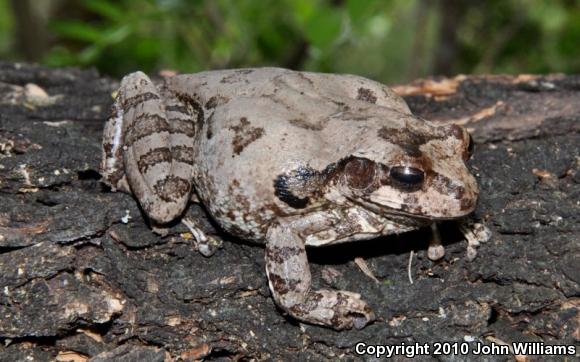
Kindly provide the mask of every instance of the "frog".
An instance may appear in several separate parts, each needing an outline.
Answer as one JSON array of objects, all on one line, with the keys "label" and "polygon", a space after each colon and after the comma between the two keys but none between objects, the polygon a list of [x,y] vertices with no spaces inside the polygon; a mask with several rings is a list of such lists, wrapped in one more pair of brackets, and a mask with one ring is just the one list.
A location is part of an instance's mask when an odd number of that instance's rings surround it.
[{"label": "frog", "polygon": [[154,82],[143,72],[134,72],[123,78],[103,134],[103,157],[101,168],[104,183],[113,190],[133,194],[151,224],[162,227],[182,218],[190,202],[201,203],[210,216],[226,233],[264,246],[266,276],[273,300],[285,314],[299,321],[340,330],[363,327],[376,319],[373,310],[360,294],[346,290],[314,289],[306,249],[376,238],[431,226],[443,220],[460,220],[473,213],[479,192],[476,180],[466,164],[471,152],[472,139],[462,126],[436,124],[413,114],[404,100],[386,85],[357,75],[307,72],[270,67],[206,71],[192,74],[175,74]]}]

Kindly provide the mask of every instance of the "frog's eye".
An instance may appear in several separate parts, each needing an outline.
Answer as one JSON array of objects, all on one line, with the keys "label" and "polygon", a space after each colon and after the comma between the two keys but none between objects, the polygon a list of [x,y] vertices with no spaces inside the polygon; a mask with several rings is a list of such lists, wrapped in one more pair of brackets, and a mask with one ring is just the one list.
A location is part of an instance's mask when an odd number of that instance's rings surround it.
[{"label": "frog's eye", "polygon": [[345,166],[344,173],[345,173],[347,182],[350,187],[357,189],[365,189],[373,183],[375,179],[375,164],[374,162],[364,158],[351,158]]},{"label": "frog's eye", "polygon": [[389,175],[396,185],[406,190],[411,191],[415,191],[421,187],[425,178],[425,173],[420,169],[414,167],[404,166],[395,166],[390,169]]}]

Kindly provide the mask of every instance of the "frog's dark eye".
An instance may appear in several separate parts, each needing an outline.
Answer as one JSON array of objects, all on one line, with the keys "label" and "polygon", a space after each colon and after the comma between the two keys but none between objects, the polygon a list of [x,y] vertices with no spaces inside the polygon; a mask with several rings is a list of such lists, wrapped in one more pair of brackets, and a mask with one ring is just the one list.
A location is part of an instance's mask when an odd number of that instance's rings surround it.
[{"label": "frog's dark eye", "polygon": [[390,173],[389,175],[394,182],[397,186],[406,190],[412,191],[417,190],[422,186],[425,177],[425,173],[420,169],[412,167],[406,166],[395,166],[390,169]]},{"label": "frog's dark eye", "polygon": [[365,189],[373,183],[375,179],[375,164],[374,162],[364,158],[351,158],[345,166],[344,171],[348,185],[353,188],[358,189]]}]

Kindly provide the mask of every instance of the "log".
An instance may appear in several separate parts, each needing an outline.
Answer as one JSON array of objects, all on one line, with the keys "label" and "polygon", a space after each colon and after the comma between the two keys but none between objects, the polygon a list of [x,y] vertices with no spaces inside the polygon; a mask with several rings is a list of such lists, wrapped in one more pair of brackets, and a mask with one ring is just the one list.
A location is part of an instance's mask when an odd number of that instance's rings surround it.
[{"label": "log", "polygon": [[[242,242],[220,231],[199,206],[191,205],[187,216],[201,220],[205,231],[225,241],[222,248],[209,259],[195,251],[186,227],[178,223],[163,237],[152,233],[132,196],[111,192],[99,182],[101,132],[119,81],[100,76],[96,71],[70,68],[52,69],[36,65],[0,63],[0,288],[0,360],[142,361],[254,359],[317,360],[346,358],[357,360],[372,358],[355,354],[357,343],[388,345],[431,344],[431,355],[421,359],[463,360],[459,355],[434,356],[434,343],[443,342],[499,344],[525,341],[579,346],[580,335],[580,76],[464,76],[426,79],[394,87],[406,99],[414,113],[428,120],[460,123],[471,131],[477,147],[471,163],[482,192],[475,216],[484,221],[493,233],[491,240],[480,247],[477,258],[469,263],[465,256],[465,243],[455,223],[443,223],[442,233],[447,255],[436,263],[427,259],[428,229],[396,236],[309,250],[315,286],[350,290],[360,293],[376,312],[377,321],[361,330],[340,331],[299,323],[283,315],[271,299],[264,270],[263,248]],[[363,258],[379,283],[364,274],[353,259]],[[505,360],[506,356],[478,356],[482,360]],[[541,359],[563,360],[560,355]]]}]

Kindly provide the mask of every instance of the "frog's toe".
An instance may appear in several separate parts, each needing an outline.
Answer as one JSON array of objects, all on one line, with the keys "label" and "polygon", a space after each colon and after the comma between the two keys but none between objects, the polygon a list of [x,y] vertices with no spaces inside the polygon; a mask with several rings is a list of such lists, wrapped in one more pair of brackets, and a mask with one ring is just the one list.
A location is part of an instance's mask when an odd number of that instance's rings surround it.
[{"label": "frog's toe", "polygon": [[[302,308],[294,308],[292,310],[297,318],[307,322],[329,326],[337,330],[350,329],[353,327],[361,329],[376,318],[372,310],[364,300],[361,300],[359,294],[345,291],[319,290],[311,292]],[[299,313],[305,309],[309,310],[305,313]]]},{"label": "frog's toe", "polygon": [[[375,320],[375,314],[366,302],[357,297],[358,298],[351,298],[347,299],[345,305],[338,305],[335,309],[335,314],[334,321],[338,320],[339,321],[334,328],[337,329],[349,329],[353,327],[357,329],[361,329],[371,322]],[[338,295],[341,295],[346,292],[339,292]],[[351,295],[356,293],[347,293]],[[338,327],[342,325],[342,328]]]},{"label": "frog's toe", "polygon": [[444,257],[445,253],[445,248],[441,245],[430,245],[428,248],[428,257],[430,260],[435,261],[439,260]]},{"label": "frog's toe", "polygon": [[375,316],[373,311],[366,305],[362,308],[357,308],[356,310],[350,309],[343,311],[343,313],[339,313],[335,316],[334,320],[339,322],[335,324],[330,327],[332,327],[338,330],[346,329],[350,329],[353,327],[357,329],[362,329],[368,324],[375,320]]},{"label": "frog's toe", "polygon": [[222,247],[223,243],[221,240],[216,238],[212,236],[207,236],[207,241],[198,243],[198,249],[201,254],[206,257],[210,257],[214,255],[218,249]]},{"label": "frog's toe", "polygon": [[206,235],[200,228],[195,220],[191,220],[186,217],[182,219],[182,223],[188,228],[192,235],[194,239],[194,244],[199,252],[206,257],[211,257],[216,251],[222,247],[222,240],[214,237],[210,235]]}]

